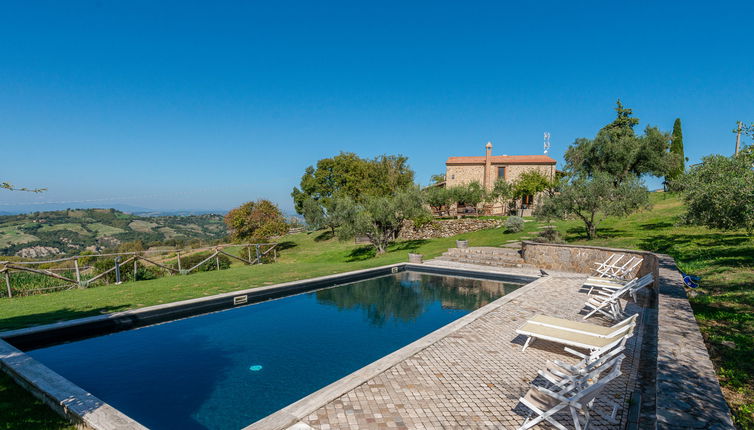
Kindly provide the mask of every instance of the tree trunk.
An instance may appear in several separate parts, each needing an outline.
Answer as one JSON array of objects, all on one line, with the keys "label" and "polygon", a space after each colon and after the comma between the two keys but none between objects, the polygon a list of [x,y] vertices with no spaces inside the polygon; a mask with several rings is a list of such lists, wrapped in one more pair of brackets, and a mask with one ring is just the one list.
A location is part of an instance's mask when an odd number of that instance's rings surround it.
[{"label": "tree trunk", "polygon": [[593,223],[589,222],[585,222],[586,227],[587,239],[587,240],[591,240],[595,238],[596,234],[596,227]]}]

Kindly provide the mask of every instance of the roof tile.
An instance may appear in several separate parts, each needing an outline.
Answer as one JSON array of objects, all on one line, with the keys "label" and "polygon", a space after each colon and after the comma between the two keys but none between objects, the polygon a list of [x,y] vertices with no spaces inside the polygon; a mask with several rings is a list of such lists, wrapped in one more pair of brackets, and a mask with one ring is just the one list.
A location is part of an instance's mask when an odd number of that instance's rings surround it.
[{"label": "roof tile", "polygon": [[[490,157],[493,164],[556,164],[556,160],[546,155],[522,155],[516,156],[496,155]],[[484,164],[486,156],[463,156],[461,157],[449,157],[445,164]]]}]

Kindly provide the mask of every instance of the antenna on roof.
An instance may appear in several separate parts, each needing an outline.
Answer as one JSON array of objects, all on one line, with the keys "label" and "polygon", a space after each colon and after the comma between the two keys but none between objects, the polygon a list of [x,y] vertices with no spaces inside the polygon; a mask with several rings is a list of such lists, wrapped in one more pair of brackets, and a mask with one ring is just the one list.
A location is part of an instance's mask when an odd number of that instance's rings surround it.
[{"label": "antenna on roof", "polygon": [[547,154],[550,148],[550,133],[548,132],[544,132],[544,154]]}]

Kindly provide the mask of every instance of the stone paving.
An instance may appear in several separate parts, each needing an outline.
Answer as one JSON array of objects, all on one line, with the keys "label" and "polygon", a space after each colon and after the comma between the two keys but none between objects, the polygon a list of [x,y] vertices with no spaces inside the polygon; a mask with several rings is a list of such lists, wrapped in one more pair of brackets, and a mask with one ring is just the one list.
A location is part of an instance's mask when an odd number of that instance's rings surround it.
[{"label": "stone paving", "polygon": [[[555,272],[509,302],[454,332],[310,414],[298,426],[324,430],[360,428],[369,429],[514,429],[521,425],[529,411],[518,402],[547,360],[557,359],[573,363],[579,359],[564,352],[563,346],[542,340],[535,341],[525,352],[521,351],[525,339],[514,331],[529,318],[539,313],[581,321],[579,313],[587,296],[585,290],[579,289],[585,277]],[[617,416],[621,424],[611,424],[593,414],[594,426],[605,429],[625,428],[628,400],[635,386],[638,351],[635,345],[641,343],[640,335],[636,335],[627,344],[627,356],[623,363],[623,375],[609,386],[606,396],[624,406]],[[573,427],[570,416],[566,411],[556,417],[569,428]],[[627,308],[628,313],[642,312],[641,307],[630,303]],[[597,401],[596,408],[609,412],[611,407]],[[608,325],[607,321],[591,317],[591,323]],[[553,428],[549,424],[536,428]]]}]

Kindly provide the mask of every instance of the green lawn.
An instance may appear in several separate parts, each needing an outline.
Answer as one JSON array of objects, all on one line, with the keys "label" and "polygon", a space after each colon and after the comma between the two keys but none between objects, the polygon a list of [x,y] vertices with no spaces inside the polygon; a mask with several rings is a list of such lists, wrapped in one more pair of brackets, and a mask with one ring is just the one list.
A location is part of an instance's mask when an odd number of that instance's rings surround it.
[{"label": "green lawn", "polygon": [[[599,237],[588,244],[643,249],[671,254],[682,269],[703,277],[702,286],[692,303],[715,364],[728,401],[733,406],[737,421],[742,428],[753,429],[754,389],[754,360],[749,359],[754,349],[754,241],[740,232],[720,232],[696,227],[680,226],[678,217],[684,211],[679,200],[660,194],[654,194],[654,210],[636,214],[625,219],[608,219],[600,226]],[[417,252],[431,258],[454,246],[455,237],[422,241],[407,241],[392,245],[387,253],[376,257],[368,246],[333,240],[326,232],[291,234],[281,245],[279,263],[256,266],[233,266],[228,270],[162,278],[155,280],[68,291],[51,294],[0,300],[0,330],[11,329],[226,292],[241,289],[406,261],[408,252]],[[514,239],[530,236],[539,228],[537,223],[527,222],[525,231],[514,235],[503,233],[501,229],[492,229],[462,235],[473,246],[497,246]],[[32,414],[40,423],[21,421],[22,416],[12,416],[7,412],[14,407],[0,407],[0,422],[11,421],[10,428],[46,429],[65,424],[61,419],[52,425],[41,412]],[[18,403],[31,408],[30,396],[6,379],[0,379],[0,402]],[[577,221],[555,223],[568,242],[586,243],[581,226]]]}]

